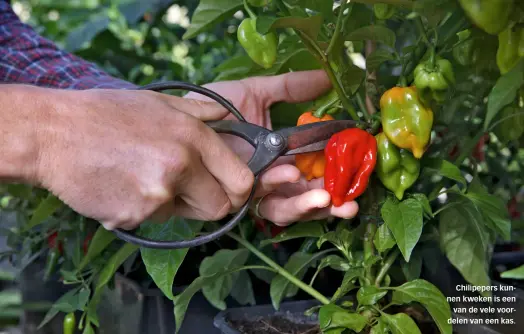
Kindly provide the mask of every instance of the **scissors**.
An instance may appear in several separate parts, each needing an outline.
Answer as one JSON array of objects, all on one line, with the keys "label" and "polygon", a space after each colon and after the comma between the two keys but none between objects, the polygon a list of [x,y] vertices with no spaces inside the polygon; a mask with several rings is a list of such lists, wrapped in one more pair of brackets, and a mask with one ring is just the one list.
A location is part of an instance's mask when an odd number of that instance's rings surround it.
[{"label": "scissors", "polygon": [[223,133],[237,136],[245,140],[255,148],[255,152],[247,164],[255,176],[255,181],[247,201],[240,209],[228,222],[218,229],[210,233],[188,240],[175,241],[171,240],[155,240],[138,236],[134,232],[121,229],[113,230],[117,237],[127,242],[147,248],[162,249],[179,249],[199,246],[219,238],[234,228],[246,215],[254,195],[259,175],[281,156],[320,151],[324,149],[332,135],[348,128],[362,127],[363,123],[349,120],[340,120],[319,122],[273,131],[263,127],[247,122],[240,112],[236,109],[230,101],[218,94],[204,87],[184,82],[174,81],[155,83],[140,87],[141,90],[150,90],[158,92],[177,89],[191,91],[207,96],[220,104],[235,116],[239,121],[222,120],[204,122],[218,133]]}]

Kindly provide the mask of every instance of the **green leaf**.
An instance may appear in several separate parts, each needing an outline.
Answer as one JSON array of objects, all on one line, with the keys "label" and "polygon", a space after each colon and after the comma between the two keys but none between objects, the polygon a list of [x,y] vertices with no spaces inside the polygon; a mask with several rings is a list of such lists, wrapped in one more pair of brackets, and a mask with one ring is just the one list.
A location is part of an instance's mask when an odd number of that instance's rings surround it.
[{"label": "green leaf", "polygon": [[345,328],[350,329],[358,333],[361,332],[366,325],[367,321],[366,317],[356,313],[352,313],[336,305],[332,304],[328,304],[321,307],[319,311],[319,324],[322,332],[340,328]]},{"label": "green leaf", "polygon": [[92,240],[90,241],[88,250],[86,254],[82,260],[77,270],[79,272],[90,262],[105,250],[108,245],[116,238],[116,235],[110,231],[106,230],[101,224],[93,236]]},{"label": "green leaf", "polygon": [[377,49],[367,57],[366,62],[366,69],[370,72],[372,72],[376,70],[382,63],[388,61],[393,60],[395,59],[392,53],[389,51],[382,49]]},{"label": "green leaf", "polygon": [[[140,249],[141,256],[147,271],[155,283],[162,291],[167,298],[173,299],[172,288],[173,282],[179,268],[182,264],[189,249],[176,249],[164,250],[148,248],[144,247]],[[178,218],[172,217],[169,221],[162,224],[148,222],[141,224],[139,232],[140,236],[156,240],[171,240],[176,241],[192,239],[202,228],[204,222],[198,221],[189,221],[182,218]]]},{"label": "green leaf", "polygon": [[412,198],[399,202],[396,199],[388,198],[381,208],[381,214],[383,219],[395,238],[397,244],[405,260],[409,261],[413,249],[417,243],[421,235],[423,226],[423,211],[422,207],[418,201]]},{"label": "green leaf", "polygon": [[524,279],[524,265],[521,265],[521,266],[501,273],[501,278],[510,279]]},{"label": "green leaf", "polygon": [[487,226],[494,231],[500,234],[505,240],[509,241],[511,237],[511,221],[504,201],[498,196],[489,194],[477,177],[471,182],[466,195],[473,203],[481,213]]},{"label": "green leaf", "polygon": [[271,16],[259,16],[256,23],[258,32],[264,35],[273,30],[279,28],[291,28],[299,30],[311,38],[311,39],[316,40],[322,26],[323,20],[322,16],[317,15],[305,18],[292,16],[284,17],[279,18]]},{"label": "green leaf", "polygon": [[363,273],[362,268],[350,268],[344,275],[343,280],[341,284],[332,297],[331,302],[333,303],[346,295],[350,291],[355,288],[354,280],[359,277],[362,277]]},{"label": "green leaf", "polygon": [[263,246],[274,243],[278,243],[284,241],[298,238],[311,237],[321,237],[325,232],[323,225],[317,221],[309,221],[311,222],[298,223],[288,228],[273,238],[264,240],[261,242],[261,246]]},{"label": "green leaf", "polygon": [[411,317],[404,313],[399,313],[395,315],[390,315],[382,312],[381,317],[388,326],[392,334],[421,334],[420,330],[414,321]]},{"label": "green leaf", "polygon": [[68,33],[65,44],[65,49],[70,52],[74,52],[82,48],[87,43],[94,39],[98,34],[107,29],[111,21],[108,16],[108,12],[107,8],[103,7],[100,10],[87,17],[87,19],[81,24],[77,26]]},{"label": "green leaf", "polygon": [[374,305],[387,294],[388,290],[383,290],[374,286],[370,285],[368,286],[364,286],[359,289],[357,293],[357,299],[360,305]]},{"label": "green leaf", "polygon": [[320,1],[316,0],[289,0],[285,2],[293,6],[298,6],[302,8],[307,9],[321,13],[325,17],[329,17],[333,16],[333,0],[324,0]]},{"label": "green leaf", "polygon": [[83,310],[89,299],[90,291],[88,288],[82,287],[84,288],[77,288],[69,291],[60,297],[51,307],[38,327],[39,330],[46,324],[54,318],[59,312],[63,312],[67,313],[76,311],[77,310]]},{"label": "green leaf", "polygon": [[383,26],[375,25],[368,26],[362,27],[353,31],[346,36],[346,40],[353,41],[364,41],[369,40],[379,42],[387,45],[393,48],[395,45],[396,40],[396,36],[394,32],[390,29]]},{"label": "green leaf", "polygon": [[92,326],[91,327],[91,323],[87,323],[87,325],[85,327],[83,332],[81,333],[84,334],[95,334],[95,332]]},{"label": "green leaf", "polygon": [[333,255],[329,255],[326,257],[322,258],[318,267],[319,271],[320,270],[324,268],[329,267],[335,270],[342,271],[346,271],[349,269],[349,265],[348,261],[337,255],[331,254]]},{"label": "green leaf", "polygon": [[317,242],[317,247],[319,248],[327,241],[331,243],[343,252],[345,252],[349,249],[351,245],[353,240],[353,236],[349,230],[345,229],[341,229],[340,231],[331,231],[321,236]]},{"label": "green leaf", "polygon": [[419,201],[423,208],[425,213],[430,217],[434,217],[433,212],[428,199],[426,195],[421,193],[417,193],[409,195]]},{"label": "green leaf", "polygon": [[490,247],[489,242],[488,235],[485,229],[485,224],[479,212],[470,200],[462,198],[458,199],[452,197],[450,203],[454,204],[446,209],[440,214],[439,225],[439,230],[441,247],[444,252],[450,261],[459,271],[466,280],[474,285],[490,285],[490,280],[487,273],[487,260],[486,251]]},{"label": "green leaf", "polygon": [[387,226],[386,224],[382,224],[377,230],[375,234],[373,242],[377,250],[382,253],[388,250],[394,246],[395,246],[396,242],[391,232]]},{"label": "green leaf", "polygon": [[421,273],[422,267],[422,256],[419,250],[412,253],[412,255],[410,261],[408,262],[403,261],[401,265],[402,272],[403,272],[406,279],[408,281],[414,280],[419,278]]},{"label": "green leaf", "polygon": [[215,26],[220,22],[233,15],[237,11],[242,9],[243,5],[243,0],[201,0],[192,17],[190,26],[182,37],[185,40],[192,38],[196,36],[200,33]]},{"label": "green leaf", "polygon": [[413,302],[417,302],[423,305],[430,314],[437,325],[442,334],[452,334],[452,325],[447,322],[451,317],[451,309],[445,297],[436,286],[422,279],[417,279],[410,282],[408,282],[398,287],[392,288],[395,290],[392,298],[392,302],[398,304],[407,304]]},{"label": "green leaf", "polygon": [[26,231],[42,223],[61,207],[64,205],[62,201],[51,193],[50,192],[45,199],[41,201],[33,213],[29,222],[24,228]]},{"label": "green leaf", "polygon": [[[225,249],[218,250],[213,256],[206,257],[202,262],[199,268],[200,275],[204,277],[212,276],[215,273],[225,271],[243,266],[246,262],[250,252],[246,249],[242,248],[233,250]],[[226,305],[224,300],[230,293],[233,286],[237,280],[238,276],[237,274],[230,274],[228,275],[222,275],[216,279],[211,281],[202,287],[202,291],[207,300],[215,307],[221,310],[226,310]]]},{"label": "green leaf", "polygon": [[423,160],[423,164],[424,172],[428,172],[437,173],[437,174],[455,181],[464,185],[466,185],[466,180],[462,175],[460,170],[457,166],[450,162],[446,160],[438,158],[427,158]]},{"label": "green leaf", "polygon": [[210,276],[201,276],[195,279],[183,292],[178,295],[174,297],[173,301],[174,305],[174,312],[175,322],[177,327],[175,333],[178,333],[183,323],[185,316],[189,303],[196,292],[200,290],[206,285],[220,278],[221,276],[233,274],[245,269],[242,267],[238,268],[235,268],[214,273]]},{"label": "green leaf", "polygon": [[248,55],[242,54],[242,55],[230,58],[226,60],[215,68],[213,72],[217,74],[217,75],[213,81],[216,82],[222,81],[237,80],[242,79],[248,76],[249,72],[254,68],[255,64],[252,60]]},{"label": "green leaf", "polygon": [[[315,254],[311,254],[300,252],[295,252],[289,257],[288,262],[283,266],[287,271],[299,279],[302,279],[308,269],[317,258],[324,255],[326,253],[320,252]],[[271,282],[270,287],[270,294],[273,306],[277,310],[279,309],[281,301],[286,297],[292,297],[299,289],[290,282],[290,281],[281,275],[277,275]]]},{"label": "green leaf", "polygon": [[255,305],[256,301],[255,300],[254,292],[251,279],[249,275],[246,271],[242,271],[238,273],[238,276],[231,290],[231,295],[239,304],[244,305]]},{"label": "green leaf", "polygon": [[368,334],[385,334],[389,332],[389,328],[387,327],[386,323],[382,318],[378,318],[376,323],[375,326],[372,327],[370,333]]},{"label": "green leaf", "polygon": [[504,108],[507,105],[514,101],[517,95],[517,92],[524,83],[524,58],[508,72],[500,77],[492,89],[488,97],[488,101],[487,112],[484,123],[484,130],[488,130],[489,127],[493,119],[497,116],[498,112]]}]

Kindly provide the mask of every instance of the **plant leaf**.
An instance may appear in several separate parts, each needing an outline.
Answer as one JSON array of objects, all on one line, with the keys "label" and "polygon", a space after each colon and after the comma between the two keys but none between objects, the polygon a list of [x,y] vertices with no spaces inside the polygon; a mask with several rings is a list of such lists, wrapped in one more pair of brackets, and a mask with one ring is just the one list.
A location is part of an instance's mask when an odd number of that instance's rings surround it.
[{"label": "plant leaf", "polygon": [[242,271],[238,273],[238,276],[231,290],[231,295],[239,304],[244,305],[255,305],[255,298],[251,279],[247,271]]},{"label": "plant leaf", "polygon": [[421,279],[417,279],[410,282],[408,282],[398,287],[393,288],[394,290],[392,298],[392,302],[398,304],[407,304],[413,302],[417,302],[423,305],[428,311],[439,328],[441,333],[446,334],[452,334],[452,325],[447,322],[451,317],[451,309],[444,295],[439,291],[437,287],[427,281]]},{"label": "plant leaf", "polygon": [[389,330],[394,334],[421,334],[420,330],[414,321],[411,317],[404,313],[400,313],[392,315],[386,313],[382,313],[381,317],[388,326]]},{"label": "plant leaf", "polygon": [[364,286],[359,289],[357,293],[357,299],[360,305],[373,305],[375,304],[382,298],[386,295],[388,291],[387,290],[383,290],[372,285],[367,285],[369,286]]},{"label": "plant leaf", "polygon": [[57,210],[64,205],[62,201],[51,193],[49,193],[47,197],[39,203],[34,211],[28,224],[24,228],[26,231],[31,229],[36,226],[42,223],[48,218]]},{"label": "plant leaf", "polygon": [[329,255],[326,257],[322,258],[318,267],[319,271],[320,270],[324,268],[329,267],[335,270],[342,271],[346,272],[349,268],[349,264],[348,261],[337,255],[331,254],[333,255]]},{"label": "plant leaf", "polygon": [[359,314],[350,312],[336,305],[332,304],[328,304],[322,306],[319,311],[319,324],[321,329],[323,333],[330,330],[341,328],[345,328],[350,329],[358,333],[361,332],[367,323],[367,319],[363,316]]},{"label": "plant leaf", "polygon": [[364,41],[369,40],[379,42],[387,45],[393,48],[395,45],[396,40],[396,36],[394,32],[390,29],[383,26],[375,25],[368,26],[362,27],[353,31],[346,36],[346,40],[353,41]]},{"label": "plant leaf", "polygon": [[345,273],[341,284],[332,297],[331,302],[334,303],[338,300],[346,295],[350,291],[356,287],[353,281],[357,278],[363,276],[362,268],[351,268]]},{"label": "plant leaf", "polygon": [[427,158],[423,160],[423,164],[424,172],[428,172],[437,173],[437,174],[455,181],[464,185],[466,185],[466,180],[462,175],[460,169],[452,163],[446,160],[438,158]]},{"label": "plant leaf", "polygon": [[116,238],[116,235],[110,231],[106,230],[101,224],[93,236],[92,240],[90,241],[88,250],[86,254],[82,260],[77,270],[79,272],[91,261],[104,251],[109,244]]},{"label": "plant leaf", "polygon": [[501,273],[501,278],[510,279],[524,279],[524,265],[522,265],[518,267]]},{"label": "plant leaf", "polygon": [[81,288],[77,288],[69,291],[60,297],[51,307],[38,327],[39,330],[46,324],[54,318],[59,312],[63,312],[67,313],[72,312],[79,310],[83,310],[89,299],[90,289],[83,287]]},{"label": "plant leaf", "polygon": [[381,213],[382,217],[395,238],[397,244],[405,260],[409,261],[413,249],[417,243],[421,235],[423,226],[423,208],[417,200],[410,198],[400,202],[392,198],[388,198],[381,208]]},{"label": "plant leaf", "polygon": [[403,272],[406,279],[408,281],[414,280],[419,278],[421,273],[422,267],[422,257],[421,253],[417,248],[416,250],[418,251],[414,251],[409,262],[403,261],[401,265],[402,272]]},{"label": "plant leaf", "polygon": [[[173,299],[172,287],[175,276],[179,268],[182,264],[189,249],[178,249],[162,250],[143,247],[139,250],[147,271],[155,283],[168,299]],[[156,240],[172,240],[174,241],[187,240],[194,237],[202,228],[204,222],[198,221],[192,221],[177,217],[172,217],[169,221],[162,224],[148,222],[140,225],[139,234],[144,237]]]},{"label": "plant leaf", "polygon": [[389,332],[389,328],[387,327],[386,323],[382,318],[378,318],[376,323],[375,326],[372,327],[370,333],[368,334],[385,334]]},{"label": "plant leaf", "polygon": [[243,5],[243,0],[201,0],[198,6],[195,10],[192,17],[190,26],[182,37],[185,40],[192,38],[196,36],[200,33],[215,26],[220,22],[233,15],[237,11],[242,9]]},{"label": "plant leaf", "polygon": [[393,247],[396,243],[394,238],[393,235],[389,229],[386,224],[382,224],[377,230],[375,234],[373,242],[377,250],[382,253],[388,250]]},{"label": "plant leaf", "polygon": [[389,51],[382,49],[377,49],[367,57],[366,62],[366,69],[370,72],[372,72],[377,69],[384,62],[391,60],[395,59],[394,58],[393,54]]},{"label": "plant leaf", "polygon": [[514,101],[518,90],[524,83],[524,58],[508,72],[499,78],[489,94],[488,99],[487,112],[484,123],[484,130],[488,129],[491,123],[498,113],[504,107]]},{"label": "plant leaf", "polygon": [[261,246],[263,246],[274,243],[278,243],[284,241],[298,238],[311,237],[321,237],[325,232],[323,225],[317,221],[309,221],[311,222],[297,223],[283,231],[273,238],[264,240],[261,242]]},{"label": "plant leaf", "polygon": [[411,196],[416,199],[420,202],[423,208],[425,213],[430,217],[434,217],[433,212],[428,199],[426,195],[421,193],[414,193],[416,194],[412,194]]},{"label": "plant leaf", "polygon": [[307,17],[306,18],[293,16],[283,17],[278,18],[271,16],[260,16],[257,18],[256,27],[258,32],[264,35],[274,29],[281,28],[291,28],[299,30],[310,37],[311,39],[316,40],[322,26],[323,20],[322,16],[318,15]]}]

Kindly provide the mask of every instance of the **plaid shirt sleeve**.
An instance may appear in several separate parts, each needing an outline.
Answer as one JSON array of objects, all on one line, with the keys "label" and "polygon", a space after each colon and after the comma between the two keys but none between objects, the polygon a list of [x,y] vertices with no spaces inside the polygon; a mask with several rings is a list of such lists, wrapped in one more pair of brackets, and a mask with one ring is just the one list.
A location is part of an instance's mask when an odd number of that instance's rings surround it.
[{"label": "plaid shirt sleeve", "polygon": [[40,36],[28,25],[21,22],[12,9],[8,1],[0,0],[0,83],[11,83],[28,84],[40,86],[67,89],[86,89],[93,88],[130,89],[135,87],[133,84],[110,76],[95,65],[76,56],[59,49],[53,42]]}]

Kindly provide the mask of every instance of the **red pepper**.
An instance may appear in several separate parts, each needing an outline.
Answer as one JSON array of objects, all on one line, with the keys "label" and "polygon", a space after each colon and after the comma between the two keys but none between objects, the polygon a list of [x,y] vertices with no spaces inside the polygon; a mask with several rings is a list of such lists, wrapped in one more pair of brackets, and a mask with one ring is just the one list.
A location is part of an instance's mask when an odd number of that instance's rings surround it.
[{"label": "red pepper", "polygon": [[489,134],[485,134],[487,135],[482,136],[479,141],[476,145],[473,151],[473,156],[477,161],[481,162],[485,161],[485,144],[489,138]]},{"label": "red pepper", "polygon": [[[280,233],[285,229],[285,227],[279,226],[273,224],[272,223],[270,227],[270,231],[266,231],[266,220],[257,217],[253,217],[257,230],[258,230],[268,237],[274,238],[276,236]],[[279,247],[279,243],[273,243],[273,248],[276,249]]]},{"label": "red pepper", "polygon": [[512,198],[508,204],[508,210],[511,217],[511,218],[515,220],[520,219],[521,215],[521,212],[519,212],[516,198]]},{"label": "red pepper", "polygon": [[84,238],[83,245],[83,251],[84,255],[86,255],[89,247],[89,243],[93,237],[93,233],[89,233],[85,239]]},{"label": "red pepper", "polygon": [[51,249],[55,249],[55,247],[57,247],[60,254],[63,254],[63,243],[60,241],[59,240],[57,244],[58,232],[54,232],[47,238],[48,246]]},{"label": "red pepper", "polygon": [[349,202],[360,196],[366,189],[371,175],[376,164],[377,156],[377,143],[374,137],[364,130],[357,128],[351,128],[335,134],[330,139],[325,149],[326,166],[324,178],[324,188],[330,193],[332,202],[334,206],[339,207],[345,202]]}]

